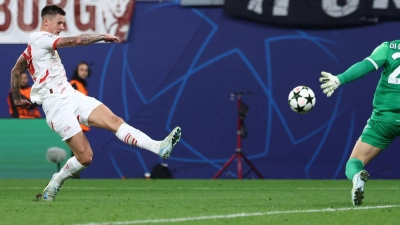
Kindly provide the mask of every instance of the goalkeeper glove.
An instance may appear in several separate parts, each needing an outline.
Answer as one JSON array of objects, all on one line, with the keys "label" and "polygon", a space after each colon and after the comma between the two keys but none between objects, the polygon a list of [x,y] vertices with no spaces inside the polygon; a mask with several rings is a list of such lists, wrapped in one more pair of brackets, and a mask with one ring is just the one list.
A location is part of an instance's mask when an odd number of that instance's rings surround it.
[{"label": "goalkeeper glove", "polygon": [[325,83],[321,85],[322,90],[323,89],[323,94],[327,94],[327,97],[329,97],[333,94],[335,89],[336,89],[340,86],[340,82],[338,78],[330,73],[326,72],[321,72],[322,77],[318,80]]}]

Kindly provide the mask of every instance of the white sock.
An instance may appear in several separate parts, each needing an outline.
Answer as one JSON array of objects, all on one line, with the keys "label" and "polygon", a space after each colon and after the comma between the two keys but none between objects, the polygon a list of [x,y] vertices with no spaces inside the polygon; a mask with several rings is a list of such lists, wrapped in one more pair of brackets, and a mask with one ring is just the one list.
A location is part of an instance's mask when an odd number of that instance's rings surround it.
[{"label": "white sock", "polygon": [[125,123],[123,123],[118,129],[116,133],[115,133],[118,138],[122,141],[130,145],[136,146],[140,148],[148,150],[154,153],[158,154],[160,146],[161,141],[156,141],[152,139],[144,133],[140,131]]},{"label": "white sock", "polygon": [[76,158],[75,156],[73,157],[71,157],[65,164],[54,179],[56,183],[60,186],[64,183],[64,181],[70,178],[74,175],[80,174],[78,173],[87,167],[82,166]]}]

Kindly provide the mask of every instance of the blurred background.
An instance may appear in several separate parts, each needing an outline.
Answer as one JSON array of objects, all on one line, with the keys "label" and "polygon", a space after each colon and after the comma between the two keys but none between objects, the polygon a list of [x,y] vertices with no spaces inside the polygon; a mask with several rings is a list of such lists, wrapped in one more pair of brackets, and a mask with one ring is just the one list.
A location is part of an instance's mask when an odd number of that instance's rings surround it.
[{"label": "blurred background", "polygon": [[[81,33],[113,33],[125,41],[117,44],[100,43],[82,47],[58,49],[69,79],[73,76],[77,63],[87,61],[92,74],[87,79],[89,95],[100,100],[135,128],[140,129],[154,139],[162,140],[176,125],[182,127],[182,138],[169,160],[161,160],[157,155],[122,143],[113,133],[95,128],[86,133],[94,152],[93,164],[80,174],[82,178],[144,178],[144,173],[150,173],[155,165],[165,163],[175,179],[211,179],[236,151],[238,122],[237,96],[230,97],[233,92],[252,92],[241,96],[248,109],[244,122],[247,136],[242,139],[242,151],[265,179],[345,179],[345,165],[354,145],[372,112],[372,99],[382,69],[373,72],[361,79],[341,87],[329,99],[321,92],[319,80],[321,70],[338,75],[355,63],[369,56],[379,44],[399,38],[400,4],[389,0],[295,0],[156,0],[115,0],[111,1],[93,0],[59,0],[9,1],[0,2],[0,72],[3,77],[0,87],[3,102],[0,106],[0,177],[49,178],[58,168],[46,160],[46,151],[53,146],[63,148],[69,156],[69,149],[47,125],[44,118],[32,119],[11,118],[6,99],[10,88],[10,72],[17,59],[26,47],[30,32],[40,30],[40,9],[49,3],[59,4],[67,13],[67,31],[60,36],[77,35]],[[372,176],[379,179],[399,179],[400,173],[399,141],[395,141],[366,167]],[[290,110],[287,99],[290,91],[299,84],[310,87],[316,95],[316,105],[309,113],[300,115]],[[220,179],[234,179],[238,177],[237,162],[235,161],[221,174]],[[244,179],[259,178],[245,162],[242,170]]]}]

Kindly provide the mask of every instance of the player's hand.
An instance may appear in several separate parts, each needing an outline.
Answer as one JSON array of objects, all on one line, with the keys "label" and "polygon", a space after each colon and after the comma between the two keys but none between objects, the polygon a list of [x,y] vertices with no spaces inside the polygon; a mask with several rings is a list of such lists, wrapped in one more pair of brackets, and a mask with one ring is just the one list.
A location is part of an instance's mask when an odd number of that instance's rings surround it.
[{"label": "player's hand", "polygon": [[14,104],[18,107],[24,108],[28,108],[32,105],[31,104],[28,100],[24,99],[20,99],[22,100],[14,100]]},{"label": "player's hand", "polygon": [[328,95],[326,96],[329,97],[333,94],[335,89],[336,89],[340,86],[340,82],[338,78],[330,73],[326,72],[321,72],[322,77],[320,77],[319,81],[322,82],[324,82],[325,83],[321,85],[321,89],[323,89],[323,93]]},{"label": "player's hand", "polygon": [[104,41],[107,42],[120,42],[119,38],[115,36],[107,34],[104,34]]}]

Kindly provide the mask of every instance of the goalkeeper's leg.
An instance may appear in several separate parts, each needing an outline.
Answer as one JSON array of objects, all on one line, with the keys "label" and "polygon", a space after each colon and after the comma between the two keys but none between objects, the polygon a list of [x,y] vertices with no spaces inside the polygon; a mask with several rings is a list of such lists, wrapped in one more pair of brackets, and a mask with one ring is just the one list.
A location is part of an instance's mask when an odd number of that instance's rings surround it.
[{"label": "goalkeeper's leg", "polygon": [[369,177],[368,172],[364,168],[365,165],[381,151],[381,149],[373,146],[360,140],[358,140],[348,161],[346,165],[346,169],[345,173],[348,179],[353,182],[353,187],[351,192],[352,202],[355,207],[361,205],[364,197],[364,186]]},{"label": "goalkeeper's leg", "polygon": [[347,178],[353,182],[352,197],[352,201],[355,206],[361,205],[364,197],[364,186],[369,177],[368,172],[364,168],[381,150],[385,149],[391,143],[393,139],[399,135],[400,131],[397,125],[369,119],[363,131],[360,139],[358,140],[346,165],[346,174]]}]

